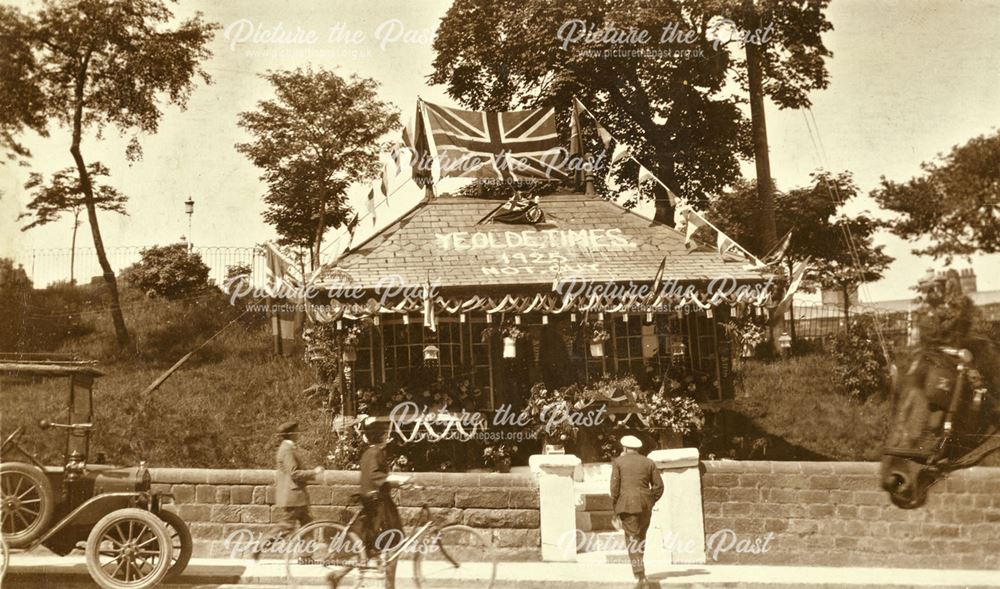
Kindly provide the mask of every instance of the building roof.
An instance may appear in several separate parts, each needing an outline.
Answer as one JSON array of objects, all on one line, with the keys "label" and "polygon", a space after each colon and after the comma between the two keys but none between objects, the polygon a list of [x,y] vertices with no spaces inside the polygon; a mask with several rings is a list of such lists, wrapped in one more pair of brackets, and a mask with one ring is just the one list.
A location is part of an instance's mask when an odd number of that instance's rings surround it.
[{"label": "building roof", "polygon": [[321,286],[345,281],[368,290],[389,276],[399,276],[405,285],[414,286],[437,280],[439,287],[514,286],[551,288],[552,280],[574,278],[591,282],[648,282],[654,279],[662,260],[666,257],[663,280],[681,283],[706,282],[719,277],[731,277],[742,283],[763,281],[764,277],[758,272],[744,269],[746,262],[741,256],[722,256],[713,248],[702,246],[689,251],[685,246],[685,236],[668,225],[651,221],[602,198],[578,194],[543,196],[539,202],[546,216],[546,224],[520,225],[479,223],[502,203],[498,201],[446,196],[424,202],[392,224],[321,270],[316,283]]}]

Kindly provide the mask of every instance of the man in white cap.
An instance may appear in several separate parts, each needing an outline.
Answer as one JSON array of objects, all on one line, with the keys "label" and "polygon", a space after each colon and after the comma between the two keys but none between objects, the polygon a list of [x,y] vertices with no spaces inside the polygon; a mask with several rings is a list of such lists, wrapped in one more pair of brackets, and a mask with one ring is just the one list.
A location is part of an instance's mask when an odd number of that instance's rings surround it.
[{"label": "man in white cap", "polygon": [[654,462],[637,451],[642,447],[642,443],[636,436],[628,435],[619,440],[624,449],[622,455],[613,460],[610,491],[614,512],[621,522],[626,538],[630,562],[639,589],[646,587],[644,560],[645,541],[653,507],[663,494],[664,488],[659,472]]}]

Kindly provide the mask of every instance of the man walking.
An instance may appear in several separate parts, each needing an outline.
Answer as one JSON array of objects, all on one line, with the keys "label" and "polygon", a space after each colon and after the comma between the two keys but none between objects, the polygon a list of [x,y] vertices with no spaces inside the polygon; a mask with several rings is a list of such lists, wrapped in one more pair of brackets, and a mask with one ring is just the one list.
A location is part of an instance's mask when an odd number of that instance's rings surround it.
[{"label": "man walking", "polygon": [[261,551],[266,550],[271,543],[279,538],[285,538],[297,528],[310,522],[309,501],[306,485],[324,471],[321,465],[312,470],[305,470],[303,458],[296,445],[299,432],[298,423],[289,421],[279,427],[277,434],[282,439],[276,454],[275,493],[275,504],[280,510],[280,518],[267,541],[261,542],[253,554],[254,560],[259,559]]},{"label": "man walking", "polygon": [[663,494],[664,488],[659,472],[654,462],[638,452],[642,445],[641,441],[633,435],[623,436],[620,442],[623,447],[623,454],[613,461],[610,487],[610,491],[614,512],[620,519],[626,538],[631,567],[637,582],[636,589],[643,589],[646,585],[644,562],[645,541],[653,507]]}]

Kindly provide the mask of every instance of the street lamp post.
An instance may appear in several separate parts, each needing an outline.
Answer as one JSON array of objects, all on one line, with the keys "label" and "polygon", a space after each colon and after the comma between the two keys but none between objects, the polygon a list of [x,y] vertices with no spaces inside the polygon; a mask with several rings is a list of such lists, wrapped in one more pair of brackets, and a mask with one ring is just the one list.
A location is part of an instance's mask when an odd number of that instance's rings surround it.
[{"label": "street lamp post", "polygon": [[193,248],[192,231],[192,220],[194,208],[194,203],[193,199],[189,196],[188,200],[184,202],[185,208],[185,212],[188,217],[188,246],[189,252]]}]

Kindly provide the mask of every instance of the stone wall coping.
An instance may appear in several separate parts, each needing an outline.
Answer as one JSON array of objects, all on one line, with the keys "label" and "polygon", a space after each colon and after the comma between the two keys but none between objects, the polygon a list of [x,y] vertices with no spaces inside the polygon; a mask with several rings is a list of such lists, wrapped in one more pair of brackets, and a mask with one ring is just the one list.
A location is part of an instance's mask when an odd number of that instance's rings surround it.
[{"label": "stone wall coping", "polygon": [[651,451],[647,457],[654,461],[658,469],[676,469],[697,466],[699,462],[699,452],[697,448],[679,448],[675,449],[664,449]]},{"label": "stone wall coping", "polygon": [[[251,485],[270,485],[274,483],[275,471],[267,469],[209,469],[187,468],[151,468],[150,472],[153,483],[178,484]],[[535,479],[529,474],[491,473],[430,473],[407,473],[413,475],[412,483],[430,487],[530,487],[537,486]],[[328,470],[318,476],[314,484],[325,485],[358,485],[360,477],[359,471]]]},{"label": "stone wall coping", "polygon": [[[532,474],[488,473],[412,473],[414,483],[430,487],[438,486],[455,487],[536,487],[537,482],[534,476],[543,467],[549,472],[575,468],[580,462],[578,457],[571,455],[536,455],[531,457]],[[787,474],[876,475],[880,467],[879,462],[795,462],[773,461],[702,460],[706,474],[726,473],[747,474]],[[274,480],[274,470],[265,469],[151,468],[150,472],[154,483],[169,484],[272,485]],[[655,450],[648,455],[662,468],[680,468],[692,459],[683,453],[694,451],[694,464],[697,464],[697,449],[692,449]],[[1000,467],[978,466],[953,472],[948,477],[959,477],[969,480],[1000,480]],[[358,485],[359,471],[324,471],[315,483],[324,485]],[[678,460],[674,464],[668,460]]]},{"label": "stone wall coping", "polygon": [[[702,461],[706,474],[726,473],[743,474],[782,474],[823,475],[877,475],[880,468],[880,462],[826,462],[770,461],[712,460]],[[977,466],[951,472],[948,477],[960,477],[971,480],[1000,480],[1000,467]]]},{"label": "stone wall coping", "polygon": [[578,456],[567,454],[540,454],[538,455],[532,455],[529,459],[529,463],[532,473],[548,472],[572,475],[575,468],[583,463]]}]

